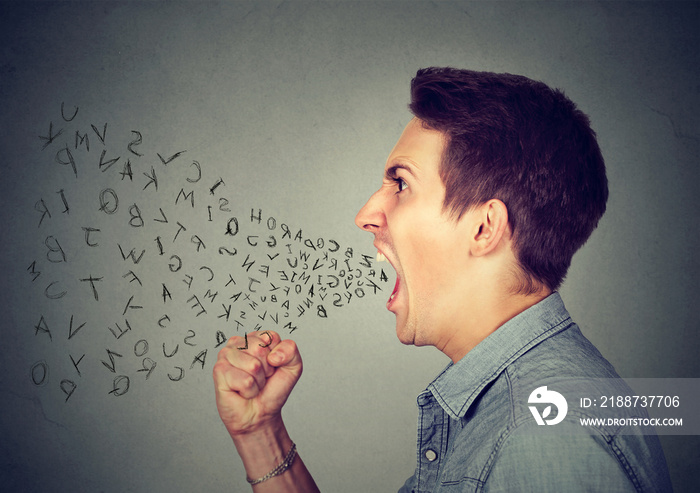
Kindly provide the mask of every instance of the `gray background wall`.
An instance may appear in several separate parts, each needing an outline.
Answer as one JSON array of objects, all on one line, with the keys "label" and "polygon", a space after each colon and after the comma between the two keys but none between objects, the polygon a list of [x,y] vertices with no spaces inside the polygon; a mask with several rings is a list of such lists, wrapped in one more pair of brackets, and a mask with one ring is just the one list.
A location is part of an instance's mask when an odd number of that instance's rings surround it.
[{"label": "gray background wall", "polygon": [[[700,377],[697,311],[698,291],[699,10],[697,2],[134,2],[0,3],[0,53],[2,273],[0,465],[3,486],[18,491],[247,491],[242,466],[216,413],[210,376],[219,338],[261,326],[294,336],[305,357],[305,373],[287,406],[284,419],[323,491],[395,491],[415,467],[415,397],[447,361],[435,350],[402,347],[395,337],[393,316],[383,308],[394,281],[372,278],[362,254],[373,255],[370,237],[353,226],[354,214],[379,184],[384,160],[410,116],[406,109],[409,81],[419,66],[446,65],[523,74],[563,89],[591,118],[607,161],[611,193],[608,211],[596,233],[576,258],[561,294],[584,331],[625,377]],[[677,491],[695,491],[700,483],[698,436],[671,436],[662,438]],[[346,259],[359,277],[339,277]]]}]

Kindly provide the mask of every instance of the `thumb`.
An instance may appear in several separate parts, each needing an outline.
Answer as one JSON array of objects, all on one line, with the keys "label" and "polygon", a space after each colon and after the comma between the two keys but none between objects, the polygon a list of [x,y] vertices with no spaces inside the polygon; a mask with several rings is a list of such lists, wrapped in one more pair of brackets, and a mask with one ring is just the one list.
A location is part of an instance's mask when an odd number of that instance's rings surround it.
[{"label": "thumb", "polygon": [[293,340],[288,339],[282,341],[268,354],[267,359],[268,365],[294,373],[301,374],[302,368],[302,360],[296,344]]},{"label": "thumb", "polygon": [[267,396],[280,400],[276,404],[280,409],[296,384],[302,373],[303,367],[302,360],[296,344],[293,340],[284,340],[277,345],[270,353],[267,358],[268,364],[275,368],[274,372],[268,379],[262,392]]}]

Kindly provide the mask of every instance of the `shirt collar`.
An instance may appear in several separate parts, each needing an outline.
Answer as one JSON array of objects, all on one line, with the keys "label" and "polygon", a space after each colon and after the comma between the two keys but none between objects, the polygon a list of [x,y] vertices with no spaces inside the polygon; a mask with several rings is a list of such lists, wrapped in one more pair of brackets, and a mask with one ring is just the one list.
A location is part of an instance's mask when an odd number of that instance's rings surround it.
[{"label": "shirt collar", "polygon": [[436,379],[429,385],[427,389],[449,415],[456,419],[463,418],[471,404],[487,384],[496,379],[505,368],[529,349],[542,341],[567,328],[571,319],[559,294],[555,292],[540,302],[512,318],[488,336],[464,356],[461,360],[454,364],[450,363]]}]

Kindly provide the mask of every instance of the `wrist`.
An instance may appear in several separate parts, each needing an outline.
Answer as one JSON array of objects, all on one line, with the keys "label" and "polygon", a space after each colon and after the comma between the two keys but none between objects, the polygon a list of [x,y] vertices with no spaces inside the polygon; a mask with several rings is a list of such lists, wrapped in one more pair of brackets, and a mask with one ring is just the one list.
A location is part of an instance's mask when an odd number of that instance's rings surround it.
[{"label": "wrist", "polygon": [[248,477],[246,478],[249,484],[254,485],[262,483],[268,480],[279,476],[285,473],[292,465],[296,457],[297,453],[296,448],[296,444],[293,443],[289,451],[285,457],[285,459],[272,470],[265,475],[259,478],[252,478]]},{"label": "wrist", "polygon": [[292,441],[280,417],[255,430],[240,434],[231,435],[237,450],[243,462],[248,477],[254,479],[264,476],[284,461],[293,445]]}]

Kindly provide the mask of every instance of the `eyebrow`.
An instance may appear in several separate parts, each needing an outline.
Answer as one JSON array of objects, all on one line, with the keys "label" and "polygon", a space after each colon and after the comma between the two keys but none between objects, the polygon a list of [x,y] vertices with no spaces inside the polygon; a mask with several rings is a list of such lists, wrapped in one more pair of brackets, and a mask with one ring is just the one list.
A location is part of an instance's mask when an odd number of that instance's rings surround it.
[{"label": "eyebrow", "polygon": [[388,168],[385,173],[385,177],[392,180],[397,178],[397,169],[403,169],[413,176],[415,176],[411,167],[403,164],[396,164]]}]

